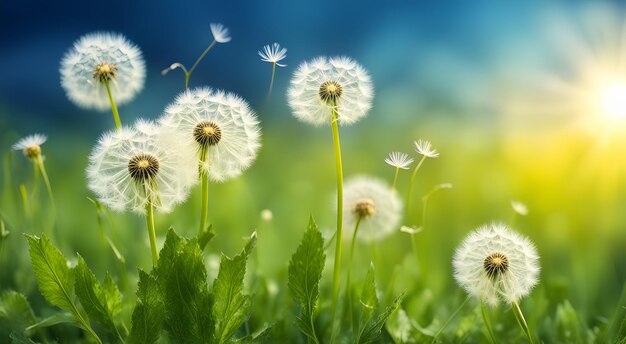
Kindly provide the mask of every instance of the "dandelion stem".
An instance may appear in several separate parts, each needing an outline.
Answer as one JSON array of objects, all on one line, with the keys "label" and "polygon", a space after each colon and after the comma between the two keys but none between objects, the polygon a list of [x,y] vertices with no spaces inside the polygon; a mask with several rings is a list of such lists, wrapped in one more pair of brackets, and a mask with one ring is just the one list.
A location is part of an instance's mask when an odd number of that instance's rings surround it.
[{"label": "dandelion stem", "polygon": [[216,44],[216,40],[213,40],[212,42],[204,51],[198,58],[189,70],[189,71],[185,73],[185,79],[186,77],[185,84],[185,88],[188,89],[189,87],[189,80],[191,75],[197,66],[200,62],[214,45]]},{"label": "dandelion stem", "polygon": [[[201,210],[201,217],[200,221],[199,236],[203,233],[206,228],[208,215],[208,183],[209,185],[208,174],[202,170],[202,166],[200,166],[201,186],[202,191]],[[204,146],[201,151],[201,164],[205,162],[207,158],[208,151]]]},{"label": "dandelion stem", "polygon": [[109,81],[107,78],[103,78],[103,81],[105,85],[108,95],[109,100],[111,105],[111,109],[114,117],[115,124],[117,129],[121,129],[121,123],[118,110],[113,98],[112,93],[110,89]]},{"label": "dandelion stem", "polygon": [[495,338],[495,334],[494,334],[492,326],[488,316],[483,302],[481,302],[480,305],[481,309],[481,313],[483,320],[488,332],[490,340],[492,344],[496,344],[497,342]]},{"label": "dandelion stem", "polygon": [[44,181],[52,208],[52,211],[55,212],[56,208],[52,190],[51,185],[47,172],[45,168],[44,162],[41,156],[38,156],[35,163],[38,165],[40,171]]},{"label": "dandelion stem", "polygon": [[413,233],[410,233],[413,251],[416,261],[417,265],[416,265],[419,269],[420,265],[420,261],[418,253],[418,247],[415,233],[411,232]]},{"label": "dandelion stem", "polygon": [[153,266],[156,266],[158,261],[158,254],[156,240],[156,234],[154,222],[153,211],[153,204],[150,199],[146,204],[146,217],[149,237],[150,241],[152,257],[153,262]]},{"label": "dandelion stem", "polygon": [[430,342],[434,344],[439,335],[440,335],[447,326],[457,315],[461,310],[468,302],[470,300],[470,296],[467,296],[463,303],[455,310],[443,324],[441,327],[434,336],[432,342]]},{"label": "dandelion stem", "polygon": [[272,73],[271,80],[269,88],[268,97],[271,97],[273,86],[275,74],[276,68],[276,64],[274,61],[272,68]]},{"label": "dandelion stem", "polygon": [[392,185],[392,189],[394,190],[396,189],[396,185],[399,173],[399,169],[401,168],[397,167],[396,166],[395,174]]},{"label": "dandelion stem", "polygon": [[351,266],[353,258],[354,248],[357,234],[362,217],[363,216],[358,216],[355,225],[351,241],[349,256],[349,261],[347,269],[347,280],[346,284],[348,299],[348,304],[351,327],[354,332],[353,314],[352,293],[350,288],[351,278]]},{"label": "dandelion stem", "polygon": [[26,188],[24,184],[20,184],[20,192],[25,215],[25,216],[31,224],[33,220],[32,211],[29,205],[28,198],[28,194]]},{"label": "dandelion stem", "polygon": [[425,160],[427,156],[423,156],[419,162],[416,166],[411,176],[411,177],[408,190],[406,202],[406,207],[407,217],[410,212],[411,208],[411,200],[412,192],[416,175],[421,166]]},{"label": "dandelion stem", "polygon": [[334,334],[335,325],[334,325],[336,314],[337,303],[339,294],[340,284],[341,253],[343,216],[343,175],[341,155],[337,107],[336,101],[334,101],[332,111],[332,130],[335,158],[336,162],[337,186],[337,212],[336,247],[334,262],[333,285],[332,307],[331,326],[331,333]]},{"label": "dandelion stem", "polygon": [[530,344],[534,344],[534,342],[527,323],[520,308],[518,303],[513,301],[512,305],[512,309],[518,323],[526,335],[528,339]]}]

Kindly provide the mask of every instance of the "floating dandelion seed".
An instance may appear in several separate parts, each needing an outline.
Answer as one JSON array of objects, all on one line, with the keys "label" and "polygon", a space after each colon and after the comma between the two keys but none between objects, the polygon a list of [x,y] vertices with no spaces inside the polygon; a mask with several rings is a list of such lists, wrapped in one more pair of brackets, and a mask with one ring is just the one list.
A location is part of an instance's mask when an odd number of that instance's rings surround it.
[{"label": "floating dandelion seed", "polygon": [[211,23],[210,25],[210,29],[215,41],[219,43],[226,43],[232,40],[229,34],[229,29],[224,26],[223,24],[219,23]]},{"label": "floating dandelion seed", "polygon": [[373,88],[371,80],[366,70],[353,60],[346,57],[340,57],[332,58],[320,57],[310,61],[302,63],[294,74],[288,93],[289,104],[296,118],[315,125],[327,124],[333,122],[332,110],[337,111],[336,120],[343,125],[349,125],[366,115],[370,109],[373,96]]},{"label": "floating dandelion seed", "polygon": [[273,218],[273,213],[271,210],[267,209],[263,209],[260,215],[262,220],[268,222],[272,220]]},{"label": "floating dandelion seed", "polygon": [[513,207],[514,212],[522,216],[524,216],[528,215],[528,209],[526,205],[521,202],[514,200],[512,200],[511,203],[512,209]]},{"label": "floating dandelion seed", "polygon": [[262,61],[272,63],[272,73],[271,80],[269,88],[268,96],[271,96],[275,76],[276,66],[283,67],[287,65],[278,63],[279,61],[283,60],[286,56],[287,48],[281,48],[278,43],[274,43],[271,46],[266,44],[263,48],[263,51],[258,51],[259,56],[261,57]]},{"label": "floating dandelion seed", "polygon": [[408,154],[399,152],[391,152],[387,158],[385,158],[385,162],[391,166],[395,167],[398,169],[409,169],[409,166],[415,161],[411,158],[410,158]]},{"label": "floating dandelion seed", "polygon": [[511,304],[518,303],[520,299],[527,295],[537,283],[540,269],[539,264],[539,257],[533,244],[530,240],[509,229],[505,224],[491,224],[479,228],[468,235],[456,251],[453,262],[455,279],[469,294],[488,304],[495,306],[502,300]]},{"label": "floating dandelion seed", "polygon": [[12,148],[15,150],[21,150],[25,156],[31,159],[35,159],[41,155],[41,145],[47,141],[47,136],[42,134],[34,134],[23,138],[13,145]]},{"label": "floating dandelion seed", "polygon": [[185,74],[185,89],[189,89],[189,83],[190,77],[193,72],[201,61],[216,43],[226,43],[230,41],[229,30],[225,26],[220,23],[210,23],[210,29],[214,39],[197,59],[189,70],[181,63],[176,62],[172,64],[167,68],[163,69],[161,72],[162,75],[166,75],[169,72],[178,68],[180,68]]},{"label": "floating dandelion seed", "polygon": [[417,152],[425,157],[434,158],[438,158],[439,154],[432,146],[431,142],[424,140],[419,140],[414,142],[415,148]]},{"label": "floating dandelion seed", "polygon": [[178,96],[175,101],[166,108],[165,115],[159,120],[167,136],[173,142],[178,142],[185,147],[185,154],[195,159],[196,163],[200,168],[200,176],[202,180],[202,203],[200,231],[205,230],[208,205],[208,180],[222,182],[238,176],[253,163],[260,147],[260,128],[258,120],[246,101],[234,94],[221,91],[214,91],[209,88],[198,88],[191,91],[186,91]]},{"label": "floating dandelion seed", "polygon": [[77,105],[84,108],[102,110],[111,109],[114,113],[117,128],[120,124],[115,101],[120,105],[130,102],[143,88],[146,74],[145,65],[140,49],[119,33],[98,32],[82,36],[65,55],[62,60],[60,69],[61,77],[61,83],[69,99]]},{"label": "floating dandelion seed", "polygon": [[403,205],[396,192],[391,189],[385,182],[377,178],[365,176],[359,176],[348,179],[345,184],[344,211],[344,224],[347,229],[353,229],[359,220],[363,224],[367,224],[370,233],[361,233],[368,235],[359,236],[361,239],[369,241],[383,238],[393,233],[399,228]]},{"label": "floating dandelion seed", "polygon": [[408,154],[399,152],[391,152],[387,158],[385,158],[385,162],[391,166],[395,168],[395,172],[392,187],[395,190],[398,177],[400,169],[408,169],[411,164],[415,161],[411,158],[410,158]]}]

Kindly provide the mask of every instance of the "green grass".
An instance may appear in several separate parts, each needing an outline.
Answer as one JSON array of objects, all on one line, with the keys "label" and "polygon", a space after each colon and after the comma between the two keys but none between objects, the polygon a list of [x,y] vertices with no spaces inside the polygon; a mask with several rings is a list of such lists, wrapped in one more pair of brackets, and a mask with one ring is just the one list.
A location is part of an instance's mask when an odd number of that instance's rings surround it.
[{"label": "green grass", "polygon": [[[496,124],[484,127],[461,120],[457,123],[424,118],[399,126],[381,124],[375,119],[366,119],[359,124],[341,129],[345,177],[367,173],[392,181],[395,171],[382,161],[389,151],[399,150],[412,153],[412,141],[419,138],[429,139],[442,156],[426,161],[416,176],[412,205],[404,224],[419,225],[422,221],[421,198],[437,184],[449,182],[455,186],[431,196],[424,230],[415,235],[420,264],[416,263],[409,234],[399,232],[373,246],[357,243],[351,272],[355,295],[360,296],[371,261],[374,268],[380,313],[405,291],[400,308],[391,315],[378,342],[429,342],[452,313],[463,303],[467,296],[453,281],[451,259],[455,248],[469,231],[492,220],[508,222],[512,215],[511,198],[527,203],[531,214],[516,219],[514,228],[537,243],[542,269],[539,285],[520,304],[536,343],[604,343],[622,340],[626,335],[626,256],[624,248],[624,229],[626,225],[626,165],[619,160],[625,147],[620,141],[607,150],[594,149],[594,138],[573,133],[512,131]],[[203,253],[209,286],[216,277],[220,254],[233,257],[242,250],[253,231],[257,230],[258,243],[249,257],[244,292],[251,295],[251,314],[232,338],[242,338],[271,325],[271,334],[257,338],[271,342],[307,342],[295,324],[298,308],[289,291],[287,280],[288,264],[307,227],[309,216],[313,215],[326,240],[334,228],[335,169],[330,130],[310,128],[297,122],[286,112],[282,121],[263,123],[263,148],[254,166],[240,178],[224,184],[210,184],[208,220],[216,234]],[[126,260],[122,265],[107,241],[100,233],[97,213],[85,184],[86,158],[97,137],[79,137],[65,133],[52,133],[43,148],[56,203],[56,223],[51,240],[75,266],[78,252],[101,282],[108,270],[118,284],[124,305],[119,317],[128,327],[135,302],[139,268],[149,273],[152,263],[144,219],[132,214],[100,213],[104,231]],[[33,224],[25,217],[19,194],[19,184],[32,188],[32,166],[18,151],[4,158],[1,214],[9,235],[1,241],[0,284],[4,291],[15,290],[25,295],[39,321],[57,312],[39,294],[23,234],[51,233],[47,226],[52,215],[43,184],[32,202],[35,218]],[[489,341],[477,302],[469,300],[438,337],[441,342],[472,343]],[[187,202],[170,214],[155,214],[158,247],[162,247],[168,228],[173,227],[180,236],[191,238],[197,234],[200,191],[198,186]],[[327,251],[314,325],[322,342],[328,342],[332,287],[333,244]],[[498,343],[527,343],[508,306],[487,310]],[[62,342],[87,342],[84,332],[63,322],[29,332],[34,340],[58,338]],[[31,318],[8,317],[4,300],[0,309],[0,342],[7,342],[10,329],[33,325]],[[403,196],[408,185],[410,172],[401,173],[397,188]],[[259,215],[264,208],[273,211],[273,220],[264,222]],[[13,137],[3,135],[0,144],[7,151]],[[100,334],[106,331],[96,325],[94,330]]]}]

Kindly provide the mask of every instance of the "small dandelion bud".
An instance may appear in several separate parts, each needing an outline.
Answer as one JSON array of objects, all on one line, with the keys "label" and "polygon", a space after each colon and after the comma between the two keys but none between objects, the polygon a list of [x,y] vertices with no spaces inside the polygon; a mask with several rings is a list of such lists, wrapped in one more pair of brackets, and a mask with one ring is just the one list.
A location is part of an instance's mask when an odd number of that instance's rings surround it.
[{"label": "small dandelion bud", "polygon": [[[347,230],[353,230],[357,221],[362,221],[364,231],[360,230],[357,236],[363,240],[369,241],[384,238],[397,230],[400,224],[403,205],[396,192],[391,189],[385,182],[377,178],[365,176],[357,176],[346,181],[344,192],[344,225]],[[351,232],[347,232],[345,237],[350,237]]]},{"label": "small dandelion bud", "polygon": [[41,145],[46,142],[47,138],[45,135],[39,134],[35,134],[22,138],[11,147],[15,150],[21,150],[25,156],[31,159],[35,159],[41,156]]},{"label": "small dandelion bud", "polygon": [[503,224],[491,224],[479,228],[468,235],[456,251],[453,261],[455,279],[468,293],[484,302],[495,306],[502,300],[508,303],[516,303],[523,297],[529,294],[531,290],[537,283],[540,269],[539,264],[539,257],[533,243],[528,239],[511,230]]}]

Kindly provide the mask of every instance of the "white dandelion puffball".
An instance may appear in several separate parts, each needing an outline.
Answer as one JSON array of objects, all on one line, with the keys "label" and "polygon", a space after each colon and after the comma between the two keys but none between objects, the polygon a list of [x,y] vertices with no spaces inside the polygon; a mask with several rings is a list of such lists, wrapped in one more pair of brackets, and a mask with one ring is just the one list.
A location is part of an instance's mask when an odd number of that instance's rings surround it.
[{"label": "white dandelion puffball", "polygon": [[130,210],[137,213],[144,213],[147,202],[151,201],[156,209],[162,212],[170,212],[176,204],[181,203],[187,198],[190,189],[197,181],[197,162],[180,152],[181,147],[171,144],[163,144],[161,129],[155,123],[142,120],[138,120],[133,127],[125,127],[103,134],[89,157],[89,165],[87,169],[88,187],[96,194],[99,201],[114,210],[119,211]]},{"label": "white dandelion puffball", "polygon": [[408,154],[399,152],[391,152],[388,156],[384,161],[389,165],[393,167],[395,167],[399,169],[409,169],[409,166],[415,161],[411,158],[410,158]]},{"label": "white dandelion puffball", "polygon": [[46,142],[48,136],[41,134],[34,134],[28,136],[21,139],[12,146],[12,150],[21,150],[25,156],[32,159],[37,157],[41,155],[41,145]]},{"label": "white dandelion puffball", "polygon": [[302,63],[292,77],[288,93],[288,102],[296,118],[315,125],[327,124],[332,122],[332,109],[336,110],[339,124],[344,125],[352,124],[365,115],[370,110],[374,92],[370,77],[365,69],[352,59],[345,57],[338,57],[332,58],[320,57],[310,61]]},{"label": "white dandelion puffball", "polygon": [[488,304],[495,306],[502,300],[508,303],[517,303],[522,297],[526,296],[537,283],[540,270],[539,259],[535,246],[530,240],[513,231],[503,224],[495,223],[478,228],[468,235],[456,251],[453,261],[455,279],[469,294]]},{"label": "white dandelion puffball", "polygon": [[258,120],[246,101],[234,94],[221,91],[215,91],[209,88],[197,88],[190,91],[186,91],[179,95],[174,102],[166,108],[164,116],[160,119],[160,123],[171,140],[182,143],[191,156],[200,164],[201,172],[207,173],[210,179],[217,182],[222,182],[238,176],[255,161],[260,145],[260,128]]},{"label": "white dandelion puffball", "polygon": [[355,226],[358,219],[361,219],[358,230],[357,237],[366,241],[378,240],[387,236],[397,230],[400,226],[401,216],[403,208],[403,204],[397,193],[393,190],[382,180],[374,177],[364,176],[356,176],[346,181],[344,188],[344,205],[343,209],[344,229],[346,232],[346,238],[351,238]]},{"label": "white dandelion puffball", "polygon": [[145,63],[139,48],[128,40],[121,34],[105,32],[97,32],[84,35],[74,43],[73,47],[66,53],[61,62],[60,70],[61,76],[61,83],[69,99],[77,105],[88,109],[107,110],[111,108],[110,102],[103,78],[107,78],[113,98],[118,106],[129,102],[143,89],[146,73]]},{"label": "white dandelion puffball", "polygon": [[285,67],[287,64],[283,64],[277,63],[286,58],[287,48],[281,48],[278,43],[274,43],[271,45],[265,45],[262,51],[258,51],[259,56],[260,56],[262,61],[271,63],[275,64],[280,67]]}]

